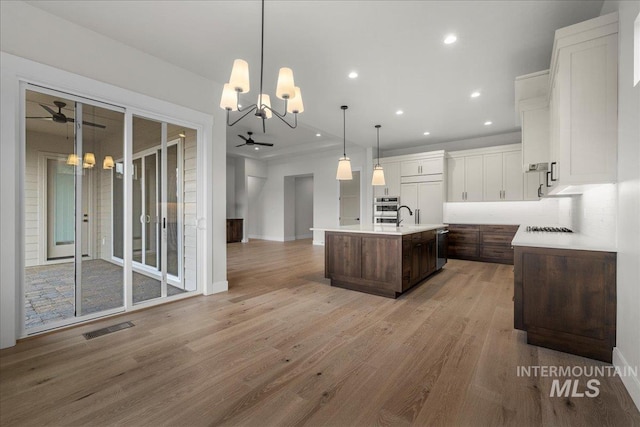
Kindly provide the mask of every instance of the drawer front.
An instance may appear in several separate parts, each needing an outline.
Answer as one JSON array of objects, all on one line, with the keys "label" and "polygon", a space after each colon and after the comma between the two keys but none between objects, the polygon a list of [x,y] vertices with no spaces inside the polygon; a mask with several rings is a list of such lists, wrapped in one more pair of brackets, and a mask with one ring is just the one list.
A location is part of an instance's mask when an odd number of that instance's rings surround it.
[{"label": "drawer front", "polygon": [[449,224],[449,227],[450,231],[467,230],[478,231],[480,230],[480,226],[471,224]]},{"label": "drawer front", "polygon": [[510,246],[514,236],[511,234],[502,234],[482,232],[482,245],[491,245]]},{"label": "drawer front", "polygon": [[509,247],[487,246],[482,246],[481,251],[481,259],[486,260],[492,262],[501,262],[511,264],[513,264],[514,256],[513,250]]},{"label": "drawer front", "polygon": [[449,244],[462,244],[473,245],[479,243],[479,232],[472,230],[456,230],[454,231],[450,230],[448,238]]},{"label": "drawer front", "polygon": [[505,233],[511,233],[515,234],[520,226],[514,225],[483,225],[479,228],[484,232]]},{"label": "drawer front", "polygon": [[449,242],[447,254],[448,258],[463,259],[477,259],[479,255],[479,245],[453,244]]}]

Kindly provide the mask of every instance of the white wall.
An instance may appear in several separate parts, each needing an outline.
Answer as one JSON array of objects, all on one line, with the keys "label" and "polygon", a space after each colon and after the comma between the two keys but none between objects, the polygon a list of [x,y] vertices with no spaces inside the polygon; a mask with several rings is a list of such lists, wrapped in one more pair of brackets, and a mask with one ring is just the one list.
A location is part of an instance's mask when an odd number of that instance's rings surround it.
[{"label": "white wall", "polygon": [[249,238],[260,239],[264,239],[265,219],[266,215],[264,212],[264,190],[266,179],[264,178],[252,176],[247,176],[247,183],[248,205],[248,213],[245,219],[246,226]]},{"label": "white wall", "polygon": [[[633,76],[634,50],[640,56],[640,45],[634,46],[634,22],[640,12],[640,1],[605,1],[601,14],[606,14],[617,10],[619,14],[619,44],[618,103],[618,169],[617,202],[618,206],[617,227],[618,252],[617,257],[617,344],[614,353],[614,364],[621,367],[629,365],[636,368],[640,367],[640,202],[640,84],[633,86]],[[640,408],[640,377],[623,376],[622,380],[638,408]]]},{"label": "white wall", "polygon": [[[313,174],[313,226],[318,228],[338,226],[339,202],[339,183],[335,178],[338,161],[341,152],[312,157],[301,157],[269,161],[268,166],[268,175],[264,189],[264,239],[284,241],[286,236],[283,221],[285,205],[285,177]],[[352,169],[361,171],[361,223],[371,223],[372,213],[372,188],[370,184],[373,164],[371,149],[359,149],[355,148],[347,149],[352,165]],[[324,244],[324,231],[314,231],[313,239],[315,244]]]},{"label": "white wall", "polygon": [[22,197],[22,164],[20,122],[21,112],[19,83],[21,79],[118,105],[124,105],[143,114],[164,117],[182,125],[198,129],[198,166],[203,172],[197,176],[203,185],[198,187],[198,216],[200,223],[198,253],[202,255],[202,279],[205,294],[226,290],[226,184],[226,137],[225,114],[211,101],[219,98],[222,86],[185,70],[21,2],[0,2],[0,86],[1,150],[0,221],[0,266],[0,347],[13,346],[20,329],[23,242]]},{"label": "white wall", "polygon": [[310,230],[313,225],[313,176],[308,176],[306,177],[295,177],[295,239],[301,239],[310,238],[314,235]]},{"label": "white wall", "polygon": [[226,212],[227,218],[236,218],[236,190],[235,186],[236,160],[234,157],[227,157],[226,162]]}]

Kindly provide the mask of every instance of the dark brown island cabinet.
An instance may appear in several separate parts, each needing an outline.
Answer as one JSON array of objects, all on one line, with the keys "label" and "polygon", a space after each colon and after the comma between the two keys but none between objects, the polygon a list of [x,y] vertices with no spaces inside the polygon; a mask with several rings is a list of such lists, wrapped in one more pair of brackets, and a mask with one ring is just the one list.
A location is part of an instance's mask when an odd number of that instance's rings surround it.
[{"label": "dark brown island cabinet", "polygon": [[243,219],[227,219],[226,225],[227,229],[227,243],[241,242],[243,237]]},{"label": "dark brown island cabinet", "polygon": [[431,230],[402,235],[370,234],[325,231],[325,277],[331,279],[331,285],[348,289],[394,298],[425,279],[436,271],[437,257],[436,230]]},{"label": "dark brown island cabinet", "polygon": [[514,327],[526,331],[528,343],[611,363],[616,334],[616,253],[610,252],[541,248],[516,246],[514,268]]},{"label": "dark brown island cabinet", "polygon": [[513,265],[513,250],[511,243],[518,229],[519,225],[492,225],[470,224],[449,224],[449,232],[448,257],[454,259],[462,259],[466,260],[508,264]]}]

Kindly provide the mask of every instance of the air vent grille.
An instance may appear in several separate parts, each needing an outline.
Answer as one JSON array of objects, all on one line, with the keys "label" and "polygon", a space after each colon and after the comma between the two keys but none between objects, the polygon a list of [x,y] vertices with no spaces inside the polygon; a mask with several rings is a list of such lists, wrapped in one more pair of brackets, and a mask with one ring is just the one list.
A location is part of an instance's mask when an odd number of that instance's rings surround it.
[{"label": "air vent grille", "polygon": [[88,340],[102,336],[108,334],[136,326],[130,321],[125,322],[110,326],[83,334],[84,337]]}]

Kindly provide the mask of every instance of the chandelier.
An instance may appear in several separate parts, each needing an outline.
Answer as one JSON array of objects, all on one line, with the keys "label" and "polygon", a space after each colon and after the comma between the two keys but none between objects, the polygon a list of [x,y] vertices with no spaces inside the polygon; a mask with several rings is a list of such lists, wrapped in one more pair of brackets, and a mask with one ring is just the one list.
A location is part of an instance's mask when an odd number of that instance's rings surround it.
[{"label": "chandelier", "polygon": [[[264,0],[262,0],[261,43],[260,86],[260,90],[256,103],[244,107],[240,105],[240,94],[249,92],[250,88],[248,62],[238,58],[234,61],[229,82],[224,85],[220,106],[227,113],[227,125],[231,127],[251,113],[262,119],[263,132],[266,132],[265,121],[275,115],[292,129],[297,127],[297,114],[302,113],[304,109],[300,88],[294,85],[293,71],[286,67],[280,68],[277,83],[276,96],[284,101],[284,112],[280,113],[272,108],[269,95],[263,93],[264,38]],[[233,110],[242,113],[238,118],[231,122],[230,114]],[[292,125],[287,119],[287,113],[294,114],[294,121]]]}]

